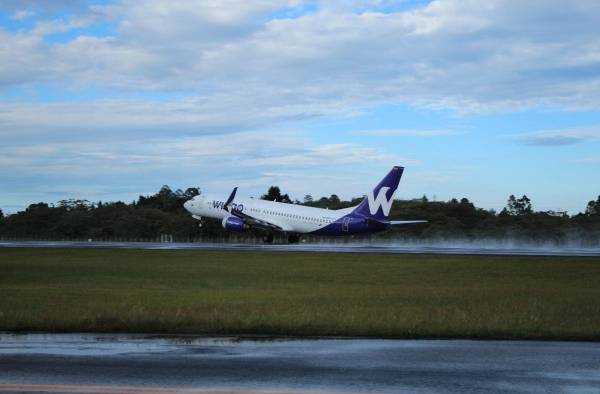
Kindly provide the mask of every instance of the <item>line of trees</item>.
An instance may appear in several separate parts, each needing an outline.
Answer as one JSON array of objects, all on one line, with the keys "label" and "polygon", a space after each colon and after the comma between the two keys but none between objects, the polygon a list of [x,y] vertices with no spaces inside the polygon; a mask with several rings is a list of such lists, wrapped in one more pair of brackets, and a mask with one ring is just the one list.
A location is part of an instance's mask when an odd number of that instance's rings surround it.
[{"label": "line of trees", "polygon": [[[198,239],[221,239],[236,236],[225,232],[218,221],[207,220],[201,229],[198,224],[183,207],[183,203],[199,193],[197,188],[173,191],[166,184],[155,195],[141,196],[131,203],[117,202],[93,202],[73,199],[60,201],[56,204],[40,203],[32,204],[23,211],[9,215],[0,214],[0,239],[83,239],[106,240],[158,240],[162,234],[170,234],[176,241],[190,241]],[[410,200],[395,200],[390,214],[391,218],[406,219],[424,219],[430,222],[423,225],[399,226],[375,236],[379,239],[430,240],[508,240],[520,242],[590,245],[600,246],[600,197],[588,203],[584,212],[571,216],[565,212],[535,211],[529,198],[525,196],[518,198],[512,195],[508,198],[506,207],[501,212],[479,208],[466,198],[443,201],[429,201],[426,197]],[[293,201],[276,186],[272,186],[262,198],[268,200],[332,209],[346,208],[360,203],[362,197],[343,202],[336,194],[316,199],[307,194],[302,201]]]},{"label": "line of trees", "polygon": [[121,202],[102,202],[92,203],[86,200],[69,199],[60,201],[56,204],[51,205],[43,202],[32,204],[23,211],[4,217],[0,222],[0,237],[5,238],[40,239],[86,239],[109,240],[123,239],[132,240],[153,240],[159,238],[161,234],[169,234],[178,239],[191,239],[198,236],[197,221],[192,218],[183,207],[183,203],[198,194],[198,190],[194,188],[172,191],[166,184],[156,194],[149,196],[139,196],[138,200],[128,204]]}]

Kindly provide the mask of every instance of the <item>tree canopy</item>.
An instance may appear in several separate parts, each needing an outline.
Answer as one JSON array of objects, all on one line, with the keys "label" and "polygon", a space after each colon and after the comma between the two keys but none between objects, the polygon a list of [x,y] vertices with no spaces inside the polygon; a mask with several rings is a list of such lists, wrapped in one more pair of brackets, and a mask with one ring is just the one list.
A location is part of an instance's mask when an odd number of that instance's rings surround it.
[{"label": "tree canopy", "polygon": [[585,213],[588,215],[600,215],[600,195],[599,195],[596,201],[589,201],[587,205]]},{"label": "tree canopy", "polygon": [[272,186],[268,189],[267,193],[261,196],[261,199],[271,201],[281,202],[286,203],[290,203],[292,202],[288,194],[284,194],[282,195],[279,187],[277,186]]},{"label": "tree canopy", "polygon": [[[24,210],[4,217],[0,209],[0,238],[37,239],[156,240],[163,234],[170,234],[177,241],[189,241],[202,237],[225,238],[233,236],[223,230],[219,221],[207,220],[202,228],[198,228],[198,223],[183,207],[184,202],[200,193],[197,188],[178,189],[174,191],[166,184],[153,195],[139,196],[137,200],[130,203],[118,202],[92,202],[80,199],[61,200],[54,204],[43,202],[32,204]],[[430,201],[426,196],[411,200],[394,200],[389,217],[396,219],[428,219],[428,224],[395,227],[386,232],[375,235],[376,238],[405,239],[475,239],[513,240],[543,243],[549,242],[562,243],[576,241],[582,244],[600,245],[600,196],[587,204],[583,213],[570,216],[563,212],[545,211],[535,211],[531,200],[525,195],[519,198],[512,195],[507,198],[507,205],[500,213],[476,207],[474,203],[465,198],[442,201]],[[302,201],[294,203],[320,208],[337,209],[358,205],[364,197],[342,200],[335,193],[328,197],[314,198],[308,194]],[[262,198],[267,200],[291,203],[291,199],[276,186],[271,186]]]},{"label": "tree canopy", "polygon": [[532,207],[531,200],[525,195],[518,199],[514,195],[510,195],[508,199],[507,206],[502,210],[501,214],[504,215],[519,216],[528,215],[533,213]]}]

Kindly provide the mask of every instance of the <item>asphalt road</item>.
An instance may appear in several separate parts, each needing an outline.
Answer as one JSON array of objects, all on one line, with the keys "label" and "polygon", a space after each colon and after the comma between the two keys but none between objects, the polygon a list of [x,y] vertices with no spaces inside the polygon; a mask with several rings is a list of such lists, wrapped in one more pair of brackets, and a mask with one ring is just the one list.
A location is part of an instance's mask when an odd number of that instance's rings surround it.
[{"label": "asphalt road", "polygon": [[144,335],[77,334],[1,334],[0,339],[0,392],[156,393],[227,392],[325,392],[432,393],[600,393],[600,343],[513,341],[332,339],[310,340],[244,340],[237,338],[157,337]]},{"label": "asphalt road", "polygon": [[308,252],[359,253],[423,254],[470,255],[521,255],[544,256],[600,256],[600,248],[552,247],[532,247],[473,244],[409,245],[401,244],[397,245],[383,244],[356,244],[350,243],[328,244],[276,244],[272,245],[258,244],[210,243],[170,243],[148,242],[85,242],[51,241],[0,241],[0,248],[19,247],[64,248],[93,248],[116,249],[182,250],[232,250],[245,251]]}]

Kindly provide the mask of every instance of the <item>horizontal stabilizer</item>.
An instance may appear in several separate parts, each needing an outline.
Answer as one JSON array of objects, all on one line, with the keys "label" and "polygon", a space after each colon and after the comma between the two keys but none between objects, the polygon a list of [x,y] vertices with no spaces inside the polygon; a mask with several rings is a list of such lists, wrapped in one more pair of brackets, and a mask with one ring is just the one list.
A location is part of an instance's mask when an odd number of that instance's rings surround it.
[{"label": "horizontal stabilizer", "polygon": [[400,225],[411,224],[426,223],[429,221],[425,220],[405,220],[403,221],[390,221],[390,224],[393,225]]}]

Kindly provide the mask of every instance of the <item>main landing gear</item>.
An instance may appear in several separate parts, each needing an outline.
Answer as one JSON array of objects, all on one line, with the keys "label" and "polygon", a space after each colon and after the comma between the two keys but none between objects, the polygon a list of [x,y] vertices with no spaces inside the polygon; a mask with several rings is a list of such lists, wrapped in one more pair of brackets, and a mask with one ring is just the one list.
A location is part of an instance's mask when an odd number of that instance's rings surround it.
[{"label": "main landing gear", "polygon": [[[300,242],[300,238],[299,235],[294,234],[290,234],[287,238],[289,244],[295,244]],[[274,237],[273,233],[269,233],[263,237],[263,242],[266,243],[273,243],[274,239]]]},{"label": "main landing gear", "polygon": [[288,236],[288,243],[291,244],[299,243],[300,239],[300,237],[298,235],[292,234]]}]

